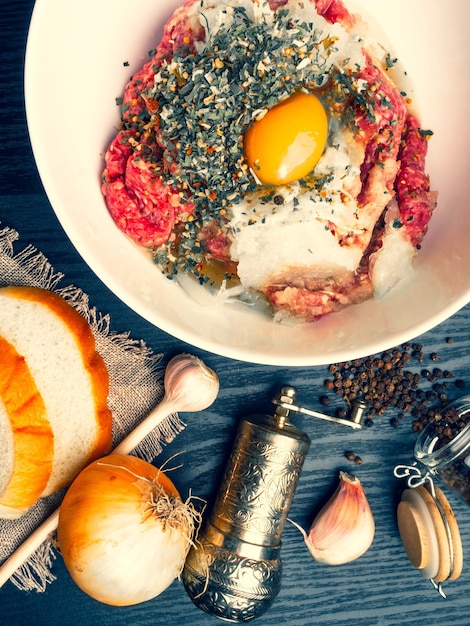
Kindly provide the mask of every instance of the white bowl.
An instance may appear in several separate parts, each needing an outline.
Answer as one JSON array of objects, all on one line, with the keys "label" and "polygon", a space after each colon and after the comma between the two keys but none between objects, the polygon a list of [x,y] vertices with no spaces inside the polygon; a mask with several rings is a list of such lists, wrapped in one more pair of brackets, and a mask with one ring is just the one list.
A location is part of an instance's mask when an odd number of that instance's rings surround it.
[{"label": "white bowl", "polygon": [[355,7],[371,12],[412,79],[423,126],[434,130],[427,163],[433,186],[439,193],[439,202],[415,265],[415,271],[381,301],[372,300],[349,308],[309,325],[281,326],[250,310],[233,307],[205,307],[195,303],[178,285],[164,278],[147,257],[115,227],[99,191],[104,152],[120,121],[115,99],[121,96],[127,80],[146,60],[160,38],[163,24],[181,1],[125,0],[36,0],[28,41],[25,74],[27,118],[35,157],[46,192],[60,222],[80,254],[99,277],[125,303],[157,327],[194,346],[231,358],[273,365],[319,365],[372,354],[412,338],[436,326],[470,301],[470,181],[468,171],[469,156],[470,84],[469,75],[470,1],[456,0],[447,5],[426,0],[382,0],[379,4],[356,0]]}]

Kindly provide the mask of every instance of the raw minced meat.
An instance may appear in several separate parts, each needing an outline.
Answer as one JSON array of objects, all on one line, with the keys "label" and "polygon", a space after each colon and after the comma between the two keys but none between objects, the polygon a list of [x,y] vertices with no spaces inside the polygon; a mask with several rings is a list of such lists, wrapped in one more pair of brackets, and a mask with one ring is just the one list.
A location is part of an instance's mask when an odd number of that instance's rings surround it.
[{"label": "raw minced meat", "polygon": [[[109,210],[118,227],[139,244],[151,249],[163,270],[172,276],[183,250],[187,270],[205,282],[204,270],[207,260],[218,260],[234,280],[250,274],[251,256],[243,259],[244,249],[234,230],[230,200],[221,205],[212,178],[206,181],[200,168],[197,177],[183,172],[187,162],[191,170],[193,144],[178,146],[178,141],[167,136],[168,104],[159,98],[158,87],[162,72],[177,80],[173,91],[188,94],[192,76],[183,76],[181,67],[171,70],[171,64],[187,55],[189,74],[199,70],[192,65],[207,37],[200,0],[186,0],[167,23],[162,38],[150,60],[133,77],[125,89],[121,105],[122,127],[106,152],[102,189]],[[339,250],[359,251],[359,261],[354,268],[330,270],[328,263],[320,267],[291,264],[272,270],[269,264],[256,287],[270,302],[278,318],[293,317],[309,321],[372,297],[374,289],[371,261],[379,256],[386,232],[387,207],[397,207],[398,213],[393,223],[411,257],[423,239],[437,199],[430,189],[425,163],[429,133],[423,132],[416,117],[409,113],[405,97],[370,51],[363,49],[361,66],[351,71],[352,62],[336,72],[334,84],[326,98],[336,119],[346,118],[363,159],[356,177],[350,179],[345,202],[354,202],[357,228],[352,228],[335,219],[316,218],[325,225]],[[317,13],[333,25],[341,25],[349,32],[356,21],[340,0],[311,0]],[[238,169],[219,172],[219,179],[227,178],[233,190],[239,181],[239,196],[258,194],[256,181],[250,180],[243,162],[237,161]],[[288,8],[296,18],[298,0],[269,0],[272,11]],[[212,62],[223,67],[222,52],[211,50]],[[327,181],[324,187],[315,190],[318,200],[325,199],[328,188]],[[257,253],[259,257],[270,252],[264,248]],[[218,95],[214,87],[208,98]],[[241,7],[251,0],[238,0]]]}]

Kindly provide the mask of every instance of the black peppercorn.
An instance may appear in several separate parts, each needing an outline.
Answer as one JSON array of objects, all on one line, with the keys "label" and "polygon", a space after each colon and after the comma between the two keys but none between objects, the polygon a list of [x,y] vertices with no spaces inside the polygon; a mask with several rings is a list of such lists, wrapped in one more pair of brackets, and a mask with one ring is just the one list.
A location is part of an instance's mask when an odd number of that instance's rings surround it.
[{"label": "black peppercorn", "polygon": [[[433,363],[439,360],[438,352],[431,352],[426,355],[422,345],[416,342],[407,342],[399,346],[386,350],[380,354],[338,363],[331,364],[328,369],[333,378],[325,381],[324,386],[327,391],[334,391],[350,409],[356,398],[362,398],[369,406],[369,412],[364,424],[370,427],[373,423],[373,416],[385,415],[391,409],[399,412],[399,417],[393,416],[389,421],[394,428],[404,419],[405,414],[411,414],[413,418],[412,428],[418,430],[417,423],[427,424],[432,418],[431,406],[439,400],[444,405],[449,403],[448,385],[453,376],[452,372],[436,367],[425,367],[418,372],[413,371],[414,362],[423,363],[426,358]],[[328,406],[327,395],[320,397],[321,405]],[[461,389],[465,385],[464,381],[455,381],[455,386]],[[346,414],[336,412],[340,418]]]},{"label": "black peppercorn", "polygon": [[354,453],[350,451],[346,451],[345,454],[346,459],[350,461],[355,463],[357,465],[361,465],[363,462],[362,458]]},{"label": "black peppercorn", "polygon": [[328,396],[324,395],[323,394],[320,398],[320,403],[324,406],[329,406],[331,402],[330,398]]}]

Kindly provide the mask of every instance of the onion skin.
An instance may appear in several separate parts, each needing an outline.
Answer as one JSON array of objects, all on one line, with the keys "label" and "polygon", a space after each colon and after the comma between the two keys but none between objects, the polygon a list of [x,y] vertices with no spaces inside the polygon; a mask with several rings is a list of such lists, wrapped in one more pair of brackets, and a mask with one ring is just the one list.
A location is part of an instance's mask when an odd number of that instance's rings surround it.
[{"label": "onion skin", "polygon": [[162,487],[167,495],[178,500],[178,506],[184,506],[177,490],[171,480],[156,467],[136,457],[115,454],[111,454],[90,464],[77,477],[67,492],[60,509],[58,528],[58,543],[66,566],[73,580],[86,593],[98,601],[115,606],[128,606],[149,600],[160,594],[179,576],[190,546],[191,533],[186,527],[175,528],[174,524],[166,523],[147,506],[151,496],[151,480]]}]

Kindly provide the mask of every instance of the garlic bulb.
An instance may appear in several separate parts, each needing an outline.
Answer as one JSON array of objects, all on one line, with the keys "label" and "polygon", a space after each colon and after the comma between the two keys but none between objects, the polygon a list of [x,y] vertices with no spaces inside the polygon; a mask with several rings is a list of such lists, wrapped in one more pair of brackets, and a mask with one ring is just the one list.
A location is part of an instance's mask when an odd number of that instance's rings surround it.
[{"label": "garlic bulb", "polygon": [[361,483],[359,479],[341,471],[339,475],[339,484],[335,492],[314,519],[308,534],[298,524],[293,523],[303,534],[305,542],[314,559],[322,563],[333,565],[348,563],[358,558],[366,552],[372,543],[375,531],[375,525],[374,518]]},{"label": "garlic bulb", "polygon": [[217,397],[219,389],[219,380],[215,372],[205,364],[202,360],[191,354],[179,354],[170,360],[165,370],[164,383],[165,394],[162,401],[113,451],[119,454],[130,454],[139,443],[170,414],[178,412],[194,412],[204,410],[212,404]]},{"label": "garlic bulb", "polygon": [[219,387],[219,381],[215,372],[196,356],[184,353],[176,356],[171,359],[165,371],[164,384],[167,400],[176,406],[179,411],[183,412],[188,411],[193,412],[205,409],[212,404],[218,395]]}]

